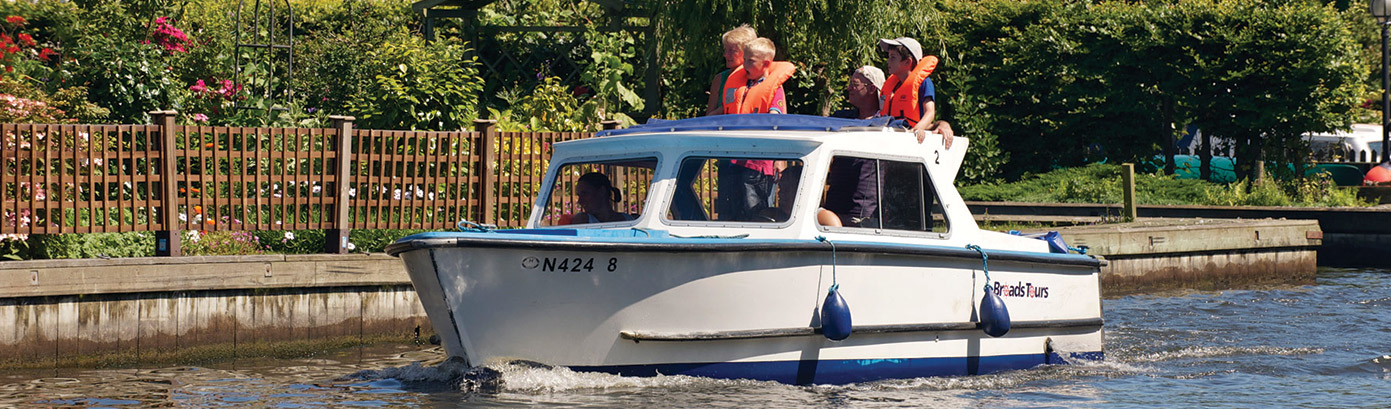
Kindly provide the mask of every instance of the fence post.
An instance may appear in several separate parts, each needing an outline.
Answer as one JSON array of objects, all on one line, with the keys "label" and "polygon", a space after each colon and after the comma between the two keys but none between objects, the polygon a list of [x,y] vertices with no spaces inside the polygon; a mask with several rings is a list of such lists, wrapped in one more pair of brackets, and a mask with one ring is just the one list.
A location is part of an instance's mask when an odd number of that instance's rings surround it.
[{"label": "fence post", "polygon": [[159,126],[160,166],[161,196],[160,200],[161,208],[159,213],[164,230],[156,231],[156,256],[167,256],[174,257],[181,256],[181,232],[178,215],[177,180],[177,168],[175,120],[178,111],[169,110],[149,112],[155,125]]},{"label": "fence post", "polygon": [[[325,231],[325,245],[324,252],[330,254],[347,254],[350,231],[350,215],[349,190],[352,185],[350,167],[352,162],[353,124],[355,117],[349,116],[329,116],[332,123],[332,128],[337,130],[338,134],[336,148],[336,167],[332,171],[335,177],[334,191],[336,195],[332,215],[334,228]],[[325,168],[325,172],[331,171]]]},{"label": "fence post", "polygon": [[1122,171],[1123,207],[1123,220],[1127,222],[1131,222],[1136,220],[1138,215],[1136,202],[1135,189],[1135,185],[1134,164],[1124,162]]},{"label": "fence post", "polygon": [[489,119],[475,119],[474,123],[475,131],[482,134],[483,138],[481,147],[474,147],[475,150],[482,150],[482,160],[481,173],[478,180],[481,192],[478,205],[481,218],[480,222],[486,224],[496,224],[496,218],[493,209],[497,201],[495,197],[496,190],[494,186],[496,180],[497,154],[497,121]]}]

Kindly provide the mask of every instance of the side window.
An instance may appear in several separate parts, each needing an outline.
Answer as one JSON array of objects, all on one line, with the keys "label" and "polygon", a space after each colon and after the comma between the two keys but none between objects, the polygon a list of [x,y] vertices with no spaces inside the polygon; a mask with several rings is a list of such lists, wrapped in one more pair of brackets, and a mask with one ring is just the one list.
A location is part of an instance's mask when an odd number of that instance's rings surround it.
[{"label": "side window", "polygon": [[844,156],[838,156],[833,159],[828,175],[822,214],[817,219],[824,226],[943,233],[949,231],[939,197],[922,163]]},{"label": "side window", "polygon": [[770,223],[779,223],[789,220],[801,175],[802,162],[798,160],[786,160],[755,158],[727,158],[694,157],[683,160],[676,182],[676,190],[666,216],[671,221],[708,221]]},{"label": "side window", "polygon": [[544,215],[539,222],[540,226],[585,225],[584,224],[630,222],[640,216],[645,206],[645,201],[652,182],[652,177],[657,161],[654,157],[631,160],[566,164],[559,169],[555,183],[548,197]]}]

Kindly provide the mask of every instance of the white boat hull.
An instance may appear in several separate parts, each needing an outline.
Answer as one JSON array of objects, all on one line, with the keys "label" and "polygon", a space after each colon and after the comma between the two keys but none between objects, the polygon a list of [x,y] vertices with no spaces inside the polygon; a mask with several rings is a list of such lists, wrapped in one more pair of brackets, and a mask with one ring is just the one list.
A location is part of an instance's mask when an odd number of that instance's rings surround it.
[{"label": "white boat hull", "polygon": [[[1073,255],[990,254],[989,271],[992,288],[999,288],[1014,325],[1004,337],[992,338],[974,326],[986,279],[979,256],[972,250],[839,243],[833,269],[831,248],[823,243],[789,240],[682,240],[677,244],[547,241],[522,235],[456,233],[450,238],[402,239],[393,250],[404,260],[425,308],[448,353],[478,365],[499,360],[521,360],[624,375],[685,375],[766,380],[800,384],[857,382],[889,378],[979,374],[1059,363],[1075,358],[1101,359],[1102,325],[1096,259]],[[847,340],[829,341],[819,333],[819,309],[833,281],[849,306],[855,330]]]}]

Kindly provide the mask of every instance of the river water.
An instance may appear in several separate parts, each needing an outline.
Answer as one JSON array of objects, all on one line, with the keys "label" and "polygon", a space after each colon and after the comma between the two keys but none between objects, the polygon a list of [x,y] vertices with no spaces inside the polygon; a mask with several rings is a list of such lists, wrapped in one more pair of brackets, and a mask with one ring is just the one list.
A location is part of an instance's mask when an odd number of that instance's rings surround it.
[{"label": "river water", "polygon": [[1055,366],[976,377],[926,378],[834,386],[790,386],[767,382],[729,381],[687,377],[628,378],[525,365],[504,365],[485,371],[467,371],[444,358],[437,346],[388,345],[330,351],[308,359],[248,359],[207,366],[130,369],[56,369],[0,373],[0,406],[79,407],[442,407],[592,406],[597,407],[1159,407],[1391,407],[1391,271],[1371,269],[1320,269],[1315,285],[1144,294],[1105,300],[1107,362],[1075,366]]}]

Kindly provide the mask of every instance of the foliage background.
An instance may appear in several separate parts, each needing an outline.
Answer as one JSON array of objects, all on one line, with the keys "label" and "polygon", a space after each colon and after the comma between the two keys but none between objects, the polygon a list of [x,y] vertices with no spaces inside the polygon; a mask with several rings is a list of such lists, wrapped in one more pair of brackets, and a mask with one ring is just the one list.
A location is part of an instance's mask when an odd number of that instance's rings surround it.
[{"label": "foliage background", "polygon": [[800,73],[787,87],[791,112],[818,115],[839,107],[848,73],[860,65],[885,65],[873,48],[878,38],[916,37],[926,52],[942,58],[933,78],[937,85],[939,113],[974,140],[963,175],[968,183],[1018,179],[1027,174],[1101,161],[1135,161],[1157,155],[1188,123],[1237,143],[1240,177],[1252,177],[1251,165],[1262,158],[1283,163],[1298,162],[1308,153],[1298,136],[1307,132],[1324,132],[1348,126],[1369,94],[1368,48],[1375,44],[1374,24],[1361,4],[1314,1],[1228,1],[1224,0],[1090,1],[959,0],[863,2],[841,1],[807,2],[700,0],[667,3],[659,14],[664,50],[681,50],[663,53],[668,88],[664,107],[671,116],[690,116],[702,107],[709,78],[721,69],[719,33],[747,21],[779,45],[779,58],[797,63]]},{"label": "foliage background", "polygon": [[[184,124],[324,127],[329,115],[355,115],[363,128],[451,130],[469,127],[473,118],[493,118],[502,130],[577,131],[596,129],[600,120],[640,121],[648,114],[669,118],[692,117],[704,109],[710,77],[724,68],[718,38],[723,31],[748,22],[779,46],[778,58],[796,63],[799,73],[786,86],[792,113],[823,115],[844,105],[845,80],[854,67],[885,64],[874,46],[879,38],[914,37],[942,61],[933,76],[938,92],[939,115],[972,140],[961,182],[994,186],[1061,168],[1150,159],[1190,124],[1236,144],[1239,178],[1252,178],[1256,162],[1299,165],[1308,156],[1300,134],[1335,130],[1369,114],[1379,91],[1377,30],[1363,3],[1311,0],[951,0],[823,1],[641,0],[620,3],[565,0],[500,0],[484,6],[477,15],[479,25],[578,26],[580,31],[485,31],[464,20],[445,21],[437,28],[441,41],[423,42],[420,16],[411,11],[412,0],[294,0],[295,76],[271,98],[256,90],[265,84],[234,75],[239,57],[245,74],[285,68],[238,47],[237,2],[217,0],[35,0],[0,2],[0,13],[25,19],[0,25],[0,44],[9,39],[0,60],[0,98],[9,98],[0,121],[26,122],[146,123],[151,110],[177,109]],[[661,73],[656,91],[643,80],[644,68],[656,63]],[[495,65],[500,49],[515,55],[512,63]],[[261,34],[290,28],[284,20],[266,26]],[[656,107],[641,98],[655,91],[662,96]],[[284,111],[235,108],[275,104]],[[652,24],[652,34],[622,28]]]},{"label": "foliage background", "polygon": [[[441,42],[423,42],[420,17],[406,0],[293,0],[296,72],[284,95],[275,94],[281,113],[232,108],[272,104],[253,81],[223,86],[213,94],[190,89],[199,81],[216,85],[235,78],[233,63],[240,55],[246,73],[278,68],[233,45],[251,31],[235,22],[237,3],[213,0],[38,1],[0,2],[0,12],[29,19],[21,29],[39,42],[8,61],[3,92],[65,108],[57,119],[121,123],[145,122],[150,110],[178,109],[184,122],[235,125],[324,126],[328,114],[352,115],[369,128],[452,130],[467,128],[478,116],[500,120],[503,129],[568,131],[594,129],[601,120],[631,121],[647,113],[670,118],[696,116],[704,107],[710,77],[723,68],[718,37],[727,29],[748,22],[779,46],[778,58],[796,63],[800,72],[786,86],[792,113],[823,115],[842,106],[847,73],[862,65],[885,65],[874,47],[879,38],[914,37],[942,60],[935,74],[940,115],[973,140],[963,177],[967,183],[1013,180],[1029,174],[1094,162],[1134,161],[1154,156],[1189,124],[1236,144],[1239,177],[1251,177],[1255,162],[1297,163],[1307,154],[1299,135],[1343,128],[1367,111],[1361,108],[1376,92],[1375,26],[1361,5],[1335,1],[1215,0],[1086,1],[950,0],[826,1],[638,0],[617,11],[611,3],[568,0],[499,0],[479,9],[476,20],[446,19],[436,29]],[[647,106],[642,71],[650,64],[660,65],[661,106]],[[161,17],[187,37],[187,45],[177,52],[157,33]],[[498,26],[577,26],[579,31],[515,31]],[[287,30],[287,21],[263,26],[262,31]],[[39,51],[53,49],[58,57],[39,60]],[[651,24],[653,35],[627,29]],[[657,47],[656,59],[647,59],[647,47]]]}]

